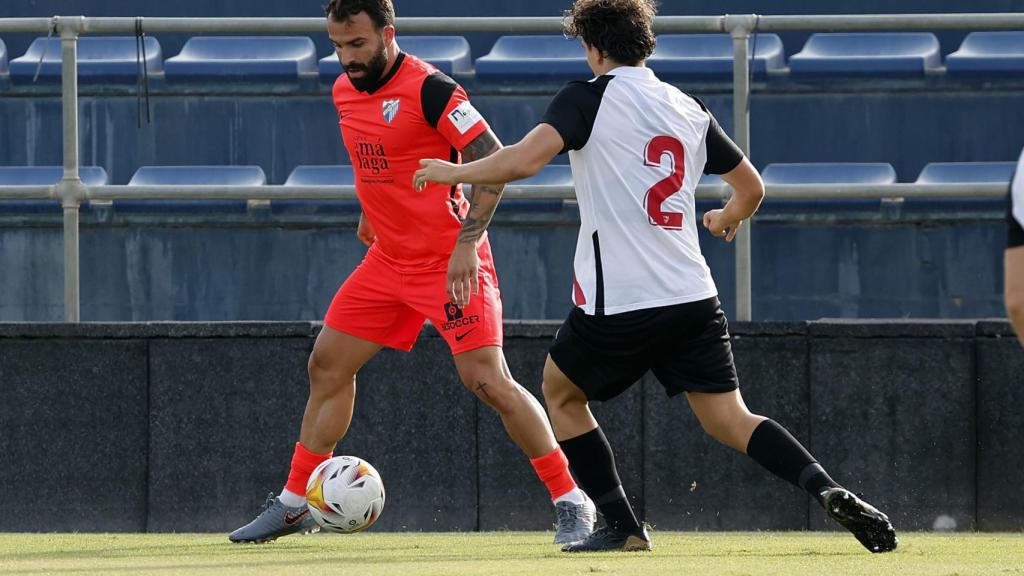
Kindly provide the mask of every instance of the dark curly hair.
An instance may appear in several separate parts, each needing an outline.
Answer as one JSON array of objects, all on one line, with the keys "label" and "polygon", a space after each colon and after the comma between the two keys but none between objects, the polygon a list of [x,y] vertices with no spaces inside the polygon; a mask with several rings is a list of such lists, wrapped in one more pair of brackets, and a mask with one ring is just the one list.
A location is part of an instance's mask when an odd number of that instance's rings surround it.
[{"label": "dark curly hair", "polygon": [[365,10],[378,30],[390,25],[394,26],[395,12],[391,0],[330,0],[324,7],[326,14],[338,22],[343,22]]},{"label": "dark curly hair", "polygon": [[572,8],[564,12],[563,29],[567,37],[580,38],[589,46],[597,49],[616,62],[625,65],[636,65],[650,56],[654,50],[656,42],[653,30],[653,22],[657,11],[656,0],[575,0]]}]

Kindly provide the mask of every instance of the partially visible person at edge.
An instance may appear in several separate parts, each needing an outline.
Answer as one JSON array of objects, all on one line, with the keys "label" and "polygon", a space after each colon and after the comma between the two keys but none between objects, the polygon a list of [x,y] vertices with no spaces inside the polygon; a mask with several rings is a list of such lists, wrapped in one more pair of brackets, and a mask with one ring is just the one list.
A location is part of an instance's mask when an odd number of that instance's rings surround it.
[{"label": "partially visible person at edge", "polygon": [[1005,303],[1008,317],[1020,341],[1024,345],[1024,151],[1022,151],[1011,185],[1008,213],[1008,241],[1004,256],[1005,266]]}]

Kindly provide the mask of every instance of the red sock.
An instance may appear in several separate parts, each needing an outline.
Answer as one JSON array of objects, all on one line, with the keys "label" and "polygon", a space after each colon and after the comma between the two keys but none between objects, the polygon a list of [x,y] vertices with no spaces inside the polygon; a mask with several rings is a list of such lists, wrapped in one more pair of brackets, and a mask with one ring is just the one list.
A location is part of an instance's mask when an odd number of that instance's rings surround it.
[{"label": "red sock", "polygon": [[530,460],[537,474],[547,487],[553,500],[575,489],[576,485],[568,469],[568,461],[560,447],[556,447],[551,453]]},{"label": "red sock", "polygon": [[313,470],[322,462],[332,457],[333,453],[319,454],[313,453],[304,447],[300,442],[296,442],[293,456],[291,462],[290,472],[285,487],[288,491],[298,495],[305,495],[307,482]]}]

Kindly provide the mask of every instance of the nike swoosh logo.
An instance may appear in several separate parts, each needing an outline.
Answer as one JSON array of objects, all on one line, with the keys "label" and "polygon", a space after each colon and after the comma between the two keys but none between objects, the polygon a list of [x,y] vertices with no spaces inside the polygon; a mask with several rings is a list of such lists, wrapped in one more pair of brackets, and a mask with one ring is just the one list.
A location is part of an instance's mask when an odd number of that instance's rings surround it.
[{"label": "nike swoosh logo", "polygon": [[455,338],[456,342],[460,342],[462,340],[468,335],[476,329],[474,328],[473,328],[468,331],[460,335],[456,335]]},{"label": "nike swoosh logo", "polygon": [[303,509],[300,513],[294,515],[290,512],[286,512],[284,519],[285,524],[291,526],[298,522],[305,516],[309,513],[308,507],[307,509]]}]

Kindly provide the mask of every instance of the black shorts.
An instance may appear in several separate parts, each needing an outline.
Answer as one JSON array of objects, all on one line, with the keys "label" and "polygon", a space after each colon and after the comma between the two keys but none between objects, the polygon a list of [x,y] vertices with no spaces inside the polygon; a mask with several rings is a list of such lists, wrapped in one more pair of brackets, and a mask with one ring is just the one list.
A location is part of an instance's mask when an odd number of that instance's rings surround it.
[{"label": "black shorts", "polygon": [[624,392],[650,369],[671,396],[686,392],[723,393],[738,389],[738,382],[731,347],[727,321],[717,296],[703,301],[640,310],[605,316],[589,316],[575,307],[557,333],[550,349],[550,356],[559,369],[592,400],[606,401]]}]

